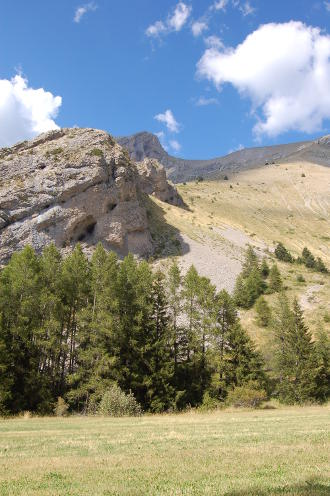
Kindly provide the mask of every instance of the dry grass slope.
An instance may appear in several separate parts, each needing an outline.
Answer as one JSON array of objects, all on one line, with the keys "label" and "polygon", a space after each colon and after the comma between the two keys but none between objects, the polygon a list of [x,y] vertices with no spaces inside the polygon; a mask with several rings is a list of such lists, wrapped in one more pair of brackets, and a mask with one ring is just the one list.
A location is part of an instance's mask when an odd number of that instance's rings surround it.
[{"label": "dry grass slope", "polygon": [[[307,246],[316,256],[320,256],[330,268],[330,169],[319,165],[299,162],[290,164],[272,165],[241,172],[224,179],[183,184],[178,185],[178,189],[190,211],[158,203],[163,212],[165,221],[179,232],[189,250],[180,260],[183,268],[187,268],[190,264],[194,264],[200,272],[210,278],[219,289],[223,287],[232,290],[237,276],[240,271],[241,263],[247,243],[254,245],[259,254],[271,257],[275,242],[281,241],[290,249],[295,256],[299,255],[303,247]],[[314,333],[321,325],[330,331],[330,323],[326,321],[330,311],[330,278],[297,265],[279,264],[290,296],[298,295],[306,314],[306,319]],[[242,319],[247,329],[261,347],[267,348],[269,331],[256,327],[254,310],[242,313]],[[297,274],[301,274],[306,281],[301,283],[297,281]],[[274,296],[266,296],[270,303],[274,302]]]}]

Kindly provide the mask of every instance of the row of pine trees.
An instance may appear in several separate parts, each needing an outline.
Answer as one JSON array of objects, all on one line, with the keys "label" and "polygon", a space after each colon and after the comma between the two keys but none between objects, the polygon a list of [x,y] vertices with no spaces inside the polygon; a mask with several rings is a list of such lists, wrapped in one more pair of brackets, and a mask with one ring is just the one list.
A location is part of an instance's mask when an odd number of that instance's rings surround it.
[{"label": "row of pine trees", "polygon": [[93,413],[106,392],[115,384],[125,393],[132,393],[144,411],[159,412],[201,405],[209,398],[217,402],[224,402],[233,390],[246,387],[272,394],[287,402],[326,401],[329,394],[329,341],[324,332],[314,343],[296,300],[291,307],[285,294],[280,290],[277,308],[273,310],[272,325],[274,337],[275,369],[268,373],[262,357],[240,323],[237,307],[245,305],[238,298],[253,285],[253,301],[266,290],[268,273],[265,262],[260,264],[252,249],[248,250],[245,263],[233,297],[223,290],[218,292],[208,279],[199,275],[193,265],[183,277],[175,261],[165,275],[161,270],[155,272],[147,262],[137,262],[131,254],[120,263],[114,253],[105,251],[100,243],[89,261],[79,245],[64,259],[54,245],[49,245],[40,256],[29,246],[14,254],[0,275],[0,414],[14,414],[26,410],[46,414],[51,413],[58,398],[64,398],[72,411]]}]

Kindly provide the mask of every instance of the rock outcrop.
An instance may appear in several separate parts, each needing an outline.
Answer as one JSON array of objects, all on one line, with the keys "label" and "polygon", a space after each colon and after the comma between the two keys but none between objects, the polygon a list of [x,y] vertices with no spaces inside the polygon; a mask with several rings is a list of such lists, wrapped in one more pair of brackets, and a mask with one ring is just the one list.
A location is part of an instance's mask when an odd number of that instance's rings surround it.
[{"label": "rock outcrop", "polygon": [[167,181],[165,169],[157,160],[148,158],[136,164],[139,174],[140,186],[144,193],[154,196],[160,200],[180,207],[184,206],[183,200],[178,193],[175,187]]},{"label": "rock outcrop", "polygon": [[92,129],[79,129],[74,128],[54,131],[40,135],[32,141],[20,143],[10,148],[0,149],[0,263],[6,262],[14,251],[21,249],[25,244],[30,244],[38,251],[53,241],[64,252],[70,250],[75,243],[80,242],[86,251],[90,250],[100,240],[106,248],[114,250],[123,255],[130,252],[143,256],[152,253],[153,245],[143,200],[144,193],[153,194],[163,200],[178,204],[177,194],[174,188],[167,184],[165,173],[157,164],[141,166],[141,181],[138,169],[125,150],[106,132]]}]

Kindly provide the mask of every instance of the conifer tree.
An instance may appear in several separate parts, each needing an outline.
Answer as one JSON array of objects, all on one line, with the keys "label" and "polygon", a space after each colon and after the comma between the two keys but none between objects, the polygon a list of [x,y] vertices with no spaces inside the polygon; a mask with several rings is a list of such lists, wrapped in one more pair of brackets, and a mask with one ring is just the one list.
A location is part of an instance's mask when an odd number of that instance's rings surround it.
[{"label": "conifer tree", "polygon": [[279,292],[282,290],[283,286],[281,275],[279,270],[277,264],[273,264],[273,265],[270,270],[268,286],[270,292]]},{"label": "conifer tree", "polygon": [[256,303],[255,308],[257,316],[257,324],[262,327],[268,327],[271,322],[271,310],[267,302],[263,296],[261,296],[257,299]]},{"label": "conifer tree", "polygon": [[294,262],[294,260],[291,254],[281,242],[279,242],[276,247],[275,250],[275,255],[277,259],[285,262],[292,263]]},{"label": "conifer tree", "polygon": [[317,364],[316,387],[316,396],[317,400],[321,402],[325,402],[329,399],[330,395],[330,340],[328,335],[322,327],[317,334],[317,338],[315,343],[315,347]]},{"label": "conifer tree", "polygon": [[294,301],[292,310],[290,309],[287,297],[282,293],[279,298],[278,304],[276,309],[274,323],[275,334],[277,339],[277,352],[276,350],[278,383],[277,388],[279,398],[282,402],[291,404],[296,403],[303,403],[314,399],[316,394],[316,382],[317,367],[315,351],[308,328],[305,324],[302,311],[296,299]]},{"label": "conifer tree", "polygon": [[164,287],[164,276],[162,272],[157,271],[153,278],[151,297],[151,309],[150,320],[147,331],[146,342],[143,355],[145,363],[147,364],[147,373],[144,380],[147,390],[148,409],[155,412],[160,412],[166,410],[173,404],[174,396],[174,391],[172,385],[174,366],[171,354],[171,337],[165,288]]},{"label": "conifer tree", "polygon": [[270,270],[269,266],[265,257],[262,260],[262,262],[260,268],[260,272],[263,278],[266,279],[269,275]]},{"label": "conifer tree", "polygon": [[245,254],[245,258],[242,269],[242,278],[246,278],[250,275],[253,270],[258,269],[259,269],[258,258],[252,246],[250,245],[249,244]]}]

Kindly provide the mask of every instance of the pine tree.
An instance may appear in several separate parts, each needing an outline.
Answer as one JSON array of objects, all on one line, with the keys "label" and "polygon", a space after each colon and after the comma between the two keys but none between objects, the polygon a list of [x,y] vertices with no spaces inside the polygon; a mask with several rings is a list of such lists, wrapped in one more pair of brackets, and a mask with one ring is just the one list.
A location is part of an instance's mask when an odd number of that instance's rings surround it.
[{"label": "pine tree", "polygon": [[257,299],[256,303],[255,308],[257,316],[257,324],[262,327],[268,327],[271,322],[271,310],[267,302],[263,296],[261,296]]},{"label": "pine tree", "polygon": [[173,405],[174,397],[174,391],[172,385],[174,366],[171,354],[171,337],[165,288],[164,287],[164,276],[161,271],[157,271],[153,278],[151,297],[151,308],[150,321],[147,329],[147,333],[143,356],[144,360],[147,365],[147,373],[144,379],[144,383],[147,389],[148,409],[154,412],[161,412]]},{"label": "pine tree", "polygon": [[70,390],[67,396],[76,409],[87,412],[95,410],[97,402],[111,384],[113,380],[113,370],[112,361],[113,353],[114,313],[116,306],[116,299],[115,288],[118,269],[117,258],[114,253],[107,254],[102,245],[98,244],[91,259],[90,266],[90,288],[91,296],[86,307],[80,311],[78,320],[79,332],[76,337],[77,349],[76,369],[70,377]]},{"label": "pine tree", "polygon": [[316,396],[317,400],[321,402],[325,402],[329,399],[330,395],[330,340],[328,335],[322,327],[317,334],[317,338],[315,343],[315,347],[317,364],[316,387]]},{"label": "pine tree", "polygon": [[281,242],[279,242],[276,247],[275,250],[275,255],[278,260],[283,261],[288,263],[292,263],[295,261],[290,253]]},{"label": "pine tree", "polygon": [[250,245],[249,244],[245,254],[245,259],[243,263],[242,272],[242,278],[246,278],[250,275],[252,271],[259,268],[258,262],[258,258],[252,246]]},{"label": "pine tree", "polygon": [[265,257],[262,260],[262,262],[260,268],[260,272],[263,278],[266,279],[269,275],[270,270],[269,266]]},{"label": "pine tree", "polygon": [[270,292],[279,292],[282,290],[283,286],[281,275],[279,270],[277,264],[273,264],[273,265],[270,270],[268,287]]},{"label": "pine tree", "polygon": [[296,299],[294,301],[292,310],[291,310],[286,296],[282,293],[279,298],[278,305],[275,314],[274,325],[275,333],[277,340],[277,352],[276,350],[278,383],[277,388],[279,398],[282,402],[291,404],[296,403],[303,403],[315,399],[316,389],[316,380],[317,368],[316,357],[314,348],[309,331],[305,324],[302,311]]}]

